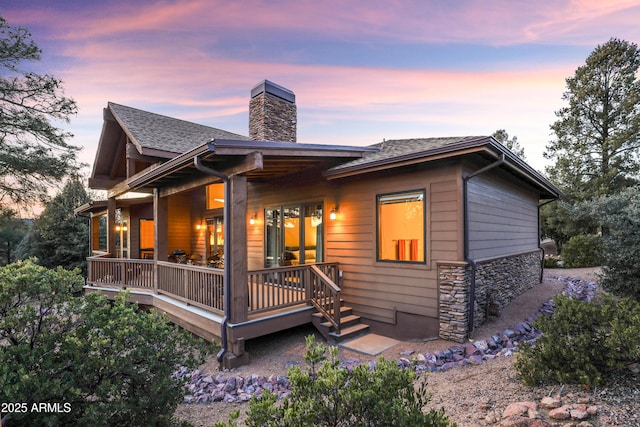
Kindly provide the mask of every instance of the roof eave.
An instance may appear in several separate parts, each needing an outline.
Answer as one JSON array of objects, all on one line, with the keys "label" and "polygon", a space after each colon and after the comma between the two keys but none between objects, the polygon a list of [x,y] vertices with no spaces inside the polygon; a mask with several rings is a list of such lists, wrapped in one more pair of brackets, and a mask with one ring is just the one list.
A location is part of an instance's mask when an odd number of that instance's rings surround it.
[{"label": "roof eave", "polygon": [[497,149],[500,153],[504,153],[508,160],[507,164],[510,168],[529,180],[533,182],[541,189],[545,191],[548,199],[558,199],[564,196],[563,192],[552,183],[544,176],[516,155],[493,138],[491,138],[491,146]]},{"label": "roof eave", "polygon": [[469,154],[475,152],[482,151],[489,138],[483,137],[431,149],[419,151],[399,156],[382,159],[368,163],[355,165],[351,167],[342,167],[338,169],[325,171],[323,174],[327,179],[336,179],[386,169],[397,167],[399,164],[406,165],[428,161],[438,160],[446,158],[458,156],[462,154]]},{"label": "roof eave", "polygon": [[127,189],[132,190],[141,188],[170,175],[193,164],[193,158],[208,153],[221,156],[232,156],[247,155],[257,151],[261,152],[266,156],[295,156],[318,157],[353,158],[361,157],[364,153],[379,151],[377,147],[359,147],[332,145],[294,143],[288,142],[243,140],[214,139],[209,142],[177,156],[166,162],[146,170],[127,180]]}]

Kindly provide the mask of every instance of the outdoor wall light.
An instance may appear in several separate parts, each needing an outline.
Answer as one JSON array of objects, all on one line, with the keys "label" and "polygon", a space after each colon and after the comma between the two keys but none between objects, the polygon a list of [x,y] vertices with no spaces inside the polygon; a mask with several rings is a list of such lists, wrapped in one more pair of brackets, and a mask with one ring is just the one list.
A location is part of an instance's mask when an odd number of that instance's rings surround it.
[{"label": "outdoor wall light", "polygon": [[330,212],[329,217],[330,221],[331,219],[332,221],[337,219],[337,212],[335,208],[333,208]]},{"label": "outdoor wall light", "polygon": [[256,221],[256,216],[255,214],[251,216],[249,222],[250,225],[255,225]]},{"label": "outdoor wall light", "polygon": [[203,224],[200,222],[199,221],[196,225],[196,230],[200,231],[201,230],[204,228]]}]

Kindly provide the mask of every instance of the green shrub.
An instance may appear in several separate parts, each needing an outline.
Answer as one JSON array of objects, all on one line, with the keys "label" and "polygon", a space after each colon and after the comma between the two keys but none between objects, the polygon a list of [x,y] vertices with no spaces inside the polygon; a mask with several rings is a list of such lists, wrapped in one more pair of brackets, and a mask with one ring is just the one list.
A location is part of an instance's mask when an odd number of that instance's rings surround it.
[{"label": "green shrub", "polygon": [[563,246],[562,253],[562,259],[564,263],[564,267],[569,268],[592,267],[601,265],[602,257],[602,238],[597,235],[575,235]]},{"label": "green shrub", "polygon": [[616,298],[607,294],[597,301],[585,302],[561,295],[554,298],[555,310],[553,315],[539,318],[533,325],[543,333],[533,346],[523,344],[515,363],[516,370],[525,384],[533,385],[549,381],[578,383],[590,386],[602,383],[607,373],[623,367],[626,363],[640,359],[640,303],[628,298]]},{"label": "green shrub", "polygon": [[25,402],[29,408],[38,403],[59,403],[65,410],[54,412],[27,411],[3,414],[2,426],[23,425],[170,425],[176,421],[170,417],[183,398],[182,383],[171,375],[180,364],[195,368],[199,360],[197,344],[189,334],[168,323],[166,319],[153,312],[139,312],[135,304],[127,302],[127,294],[120,294],[113,303],[96,293],[79,297],[73,296],[82,287],[83,279],[78,270],[68,271],[61,268],[49,270],[29,260],[19,262],[0,268],[0,361],[0,402]]},{"label": "green shrub", "polygon": [[276,402],[276,395],[268,392],[263,393],[260,399],[252,399],[246,423],[249,427],[278,426],[425,426],[443,427],[453,425],[445,415],[444,410],[423,412],[423,408],[429,400],[424,376],[414,388],[415,376],[413,372],[399,368],[395,362],[379,358],[375,367],[371,372],[368,366],[362,365],[354,368],[351,373],[340,367],[337,357],[337,348],[331,347],[326,358],[327,348],[322,344],[316,345],[314,337],[310,335],[307,339],[307,354],[305,358],[310,364],[309,372],[305,372],[299,367],[290,367],[289,374],[291,394],[281,402]]},{"label": "green shrub", "polygon": [[593,207],[595,213],[600,221],[605,232],[604,240],[603,265],[601,284],[603,288],[618,295],[631,297],[640,302],[640,246],[638,242],[640,238],[640,190],[637,186],[628,189],[615,196],[605,197],[594,202]]},{"label": "green shrub", "polygon": [[544,268],[557,268],[558,266],[559,259],[555,257],[547,256],[544,259]]}]

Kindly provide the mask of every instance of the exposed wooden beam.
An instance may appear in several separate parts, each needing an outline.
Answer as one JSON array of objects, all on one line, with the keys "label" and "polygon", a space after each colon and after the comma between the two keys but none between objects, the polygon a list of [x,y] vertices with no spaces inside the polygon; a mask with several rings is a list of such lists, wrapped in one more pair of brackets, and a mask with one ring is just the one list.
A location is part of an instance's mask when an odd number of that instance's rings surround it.
[{"label": "exposed wooden beam", "polygon": [[242,159],[238,164],[224,168],[220,171],[224,174],[228,176],[232,176],[241,174],[252,171],[258,170],[262,170],[264,166],[263,163],[263,154],[260,152],[252,152],[242,158]]},{"label": "exposed wooden beam", "polygon": [[[232,176],[263,169],[263,158],[262,154],[258,152],[255,152],[243,157],[238,163],[218,169],[215,169],[223,174],[228,176]],[[207,175],[192,179],[182,183],[161,189],[160,192],[161,197],[166,197],[170,195],[194,189],[198,187],[220,181],[220,179],[216,177]]]},{"label": "exposed wooden beam", "polygon": [[173,186],[160,189],[160,197],[167,197],[179,193],[186,191],[192,190],[199,187],[213,183],[222,181],[218,178],[213,176],[204,176],[196,179],[190,180],[179,185],[173,185]]},{"label": "exposed wooden beam", "polygon": [[88,185],[90,188],[107,190],[118,184],[119,181],[111,179],[105,176],[96,176],[96,177],[88,179]]},{"label": "exposed wooden beam", "polygon": [[115,178],[117,176],[119,167],[121,166],[119,159],[123,157],[126,145],[126,135],[122,134],[118,141],[116,149],[114,151],[111,168],[109,174],[111,178]]}]

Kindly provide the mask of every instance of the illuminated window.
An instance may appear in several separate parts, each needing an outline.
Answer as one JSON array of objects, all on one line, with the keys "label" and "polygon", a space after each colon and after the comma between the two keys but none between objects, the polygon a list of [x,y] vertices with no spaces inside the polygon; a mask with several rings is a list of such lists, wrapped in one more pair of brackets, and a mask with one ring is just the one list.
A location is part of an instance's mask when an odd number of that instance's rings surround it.
[{"label": "illuminated window", "polygon": [[96,251],[107,251],[107,217],[106,213],[101,215],[92,217],[93,226],[92,227],[92,249]]},{"label": "illuminated window", "polygon": [[140,219],[139,224],[139,236],[140,258],[145,259],[153,259],[154,247],[154,221],[151,219]]},{"label": "illuminated window", "polygon": [[309,203],[304,204],[271,208],[265,209],[265,266],[270,267],[295,265],[322,262],[324,257],[323,242],[323,203]]},{"label": "illuminated window", "polygon": [[411,192],[381,195],[377,196],[377,217],[378,223],[377,260],[384,261],[425,262],[425,191],[413,191]]},{"label": "illuminated window", "polygon": [[209,210],[216,209],[224,207],[224,183],[218,183],[214,184],[211,184],[206,187],[206,209]]}]

